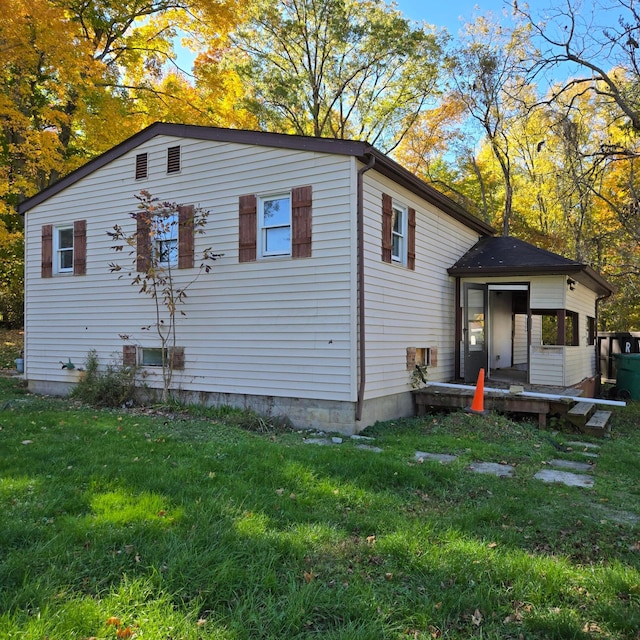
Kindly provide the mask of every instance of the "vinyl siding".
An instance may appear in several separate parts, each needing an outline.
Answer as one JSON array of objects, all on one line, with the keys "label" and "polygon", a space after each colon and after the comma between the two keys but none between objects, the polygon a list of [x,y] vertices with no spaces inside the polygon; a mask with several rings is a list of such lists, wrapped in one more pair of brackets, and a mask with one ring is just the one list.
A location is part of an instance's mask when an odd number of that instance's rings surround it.
[{"label": "vinyl siding", "polygon": [[[451,379],[454,373],[455,279],[448,276],[446,270],[479,239],[476,233],[371,170],[364,175],[365,239],[366,243],[365,260],[366,269],[365,288],[366,323],[366,398],[372,398],[409,391],[410,373],[407,369],[406,358],[407,347],[437,348],[437,366],[429,368],[428,378],[433,381],[443,381]],[[416,209],[416,250],[415,271],[397,264],[384,263],[382,259],[382,193],[388,193],[399,203]]]},{"label": "vinyl siding", "polygon": [[[214,252],[225,254],[189,288],[184,318],[178,320],[178,345],[185,348],[185,370],[174,373],[173,385],[185,390],[354,401],[356,391],[355,364],[355,216],[354,159],[326,154],[159,136],[150,140],[45,201],[26,214],[27,265],[26,378],[58,382],[73,381],[78,374],[61,369],[60,361],[81,364],[90,349],[96,349],[102,363],[120,358],[123,344],[157,347],[160,343],[152,330],[141,329],[154,323],[154,306],[151,298],[139,294],[126,275],[121,278],[109,271],[109,262],[119,262],[125,275],[132,262],[127,250],[117,255],[107,234],[116,223],[132,233],[134,221],[128,214],[136,209],[135,194],[144,189],[163,200],[195,205],[210,211],[205,235],[195,237],[196,264],[203,248],[211,246]],[[238,197],[247,193],[266,194],[311,184],[313,190],[312,257],[301,259],[281,258],[238,264]],[[40,226],[69,223],[77,219],[87,219],[87,275],[40,278]],[[166,149],[177,144],[181,146],[181,172],[173,175],[166,172]],[[148,152],[148,179],[134,180],[136,154]],[[160,386],[160,371],[150,368],[147,385]],[[197,271],[177,271],[176,282],[186,284]]]}]

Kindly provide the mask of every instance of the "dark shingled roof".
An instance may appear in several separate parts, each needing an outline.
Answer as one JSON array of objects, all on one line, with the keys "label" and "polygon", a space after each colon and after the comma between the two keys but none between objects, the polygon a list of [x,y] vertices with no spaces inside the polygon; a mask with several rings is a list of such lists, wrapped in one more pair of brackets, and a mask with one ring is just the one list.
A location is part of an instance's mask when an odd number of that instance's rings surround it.
[{"label": "dark shingled roof", "polygon": [[464,256],[447,270],[450,275],[459,277],[483,275],[488,276],[558,275],[570,275],[576,280],[602,295],[610,295],[614,291],[612,286],[588,265],[569,259],[516,238],[501,236],[481,238]]}]

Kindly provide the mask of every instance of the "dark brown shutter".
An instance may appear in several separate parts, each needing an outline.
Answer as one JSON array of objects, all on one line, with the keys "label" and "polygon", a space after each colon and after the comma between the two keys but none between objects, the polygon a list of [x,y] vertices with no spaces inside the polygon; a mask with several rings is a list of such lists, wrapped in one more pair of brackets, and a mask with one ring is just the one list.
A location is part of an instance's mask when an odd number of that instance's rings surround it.
[{"label": "dark brown shutter", "polygon": [[194,205],[186,205],[178,207],[178,217],[179,221],[178,232],[178,268],[182,269],[193,268],[194,264]]},{"label": "dark brown shutter", "polygon": [[174,146],[167,149],[167,173],[173,173],[180,172],[180,146]]},{"label": "dark brown shutter", "polygon": [[239,262],[248,262],[256,260],[257,244],[257,200],[255,195],[246,195],[239,198]]},{"label": "dark brown shutter", "polygon": [[138,272],[144,272],[149,269],[151,260],[151,223],[149,215],[144,212],[139,212],[136,217],[137,223],[137,231],[136,235],[137,247],[137,259],[136,264]]},{"label": "dark brown shutter", "polygon": [[392,263],[392,222],[393,218],[392,199],[390,195],[383,193],[382,196],[382,260],[385,262]]},{"label": "dark brown shutter", "polygon": [[148,174],[148,154],[146,153],[136,154],[135,179],[137,180],[147,178]]},{"label": "dark brown shutter", "polygon": [[311,257],[312,239],[312,186],[306,186],[292,189],[292,258],[298,258]]},{"label": "dark brown shutter", "polygon": [[73,258],[73,269],[74,275],[86,275],[86,220],[78,220],[74,222]]},{"label": "dark brown shutter", "polygon": [[172,368],[175,370],[183,370],[185,366],[185,358],[184,347],[174,347],[170,349],[170,360],[172,363]]},{"label": "dark brown shutter", "polygon": [[123,345],[123,366],[137,366],[137,347],[134,345]]},{"label": "dark brown shutter", "polygon": [[416,254],[415,250],[416,236],[416,211],[412,208],[408,208],[408,224],[407,231],[408,235],[407,240],[407,267],[412,270],[415,270],[415,258]]},{"label": "dark brown shutter", "polygon": [[52,225],[42,225],[42,250],[41,273],[41,277],[45,278],[48,277],[52,277],[53,255],[53,229]]}]

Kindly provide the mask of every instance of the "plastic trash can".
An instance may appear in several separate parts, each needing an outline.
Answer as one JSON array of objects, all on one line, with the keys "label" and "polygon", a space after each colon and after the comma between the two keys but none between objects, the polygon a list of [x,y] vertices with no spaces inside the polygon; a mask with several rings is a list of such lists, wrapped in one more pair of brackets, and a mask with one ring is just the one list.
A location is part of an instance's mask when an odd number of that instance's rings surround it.
[{"label": "plastic trash can", "polygon": [[616,384],[618,397],[622,399],[627,399],[640,400],[640,353],[630,354],[626,353],[614,354],[616,365],[617,375]]}]

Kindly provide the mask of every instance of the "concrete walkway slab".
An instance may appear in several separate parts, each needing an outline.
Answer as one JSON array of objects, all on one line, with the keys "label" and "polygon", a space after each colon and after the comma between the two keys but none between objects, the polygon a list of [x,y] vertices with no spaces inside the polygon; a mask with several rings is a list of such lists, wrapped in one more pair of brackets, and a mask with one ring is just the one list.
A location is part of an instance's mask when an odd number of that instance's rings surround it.
[{"label": "concrete walkway slab", "polygon": [[432,453],[417,451],[415,453],[415,457],[418,462],[431,461],[436,461],[445,464],[451,463],[457,459],[457,456],[448,454]]},{"label": "concrete walkway slab", "polygon": [[569,486],[588,488],[592,488],[594,484],[594,479],[590,476],[563,471],[544,469],[535,474],[534,478],[541,480],[548,483],[560,483]]},{"label": "concrete walkway slab", "polygon": [[562,469],[566,469],[579,472],[586,473],[593,471],[594,465],[586,463],[572,461],[560,459],[553,459],[548,462],[548,465],[554,467]]},{"label": "concrete walkway slab", "polygon": [[509,465],[497,463],[477,462],[469,465],[468,469],[474,472],[478,473],[494,475],[501,477],[513,477],[514,469]]},{"label": "concrete walkway slab", "polygon": [[600,445],[591,443],[576,441],[573,441],[565,443],[575,449],[583,449],[598,450],[600,447]]}]

